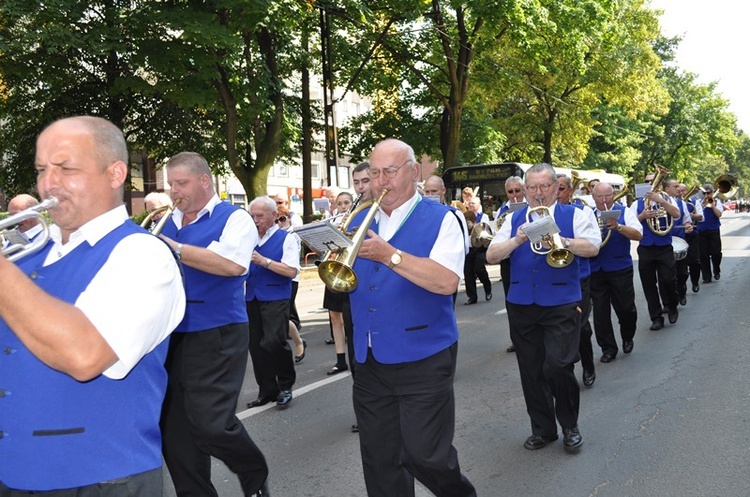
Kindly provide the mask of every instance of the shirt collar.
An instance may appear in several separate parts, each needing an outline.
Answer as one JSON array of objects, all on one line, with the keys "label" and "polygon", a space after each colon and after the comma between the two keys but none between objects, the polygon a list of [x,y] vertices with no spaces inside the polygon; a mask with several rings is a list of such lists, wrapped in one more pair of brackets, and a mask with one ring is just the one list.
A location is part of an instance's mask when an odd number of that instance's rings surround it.
[{"label": "shirt collar", "polygon": [[[214,209],[218,204],[222,202],[216,193],[215,192],[211,198],[208,201],[204,207],[199,211],[195,220],[191,224],[197,221],[203,216],[207,214],[211,216]],[[184,213],[178,209],[175,209],[172,215],[172,220],[178,228],[181,228],[184,215]]]},{"label": "shirt collar", "polygon": [[[89,221],[83,225],[77,230],[71,233],[65,247],[77,245],[85,241],[92,246],[113,230],[125,222],[128,218],[127,210],[123,204]],[[62,245],[62,234],[60,228],[56,225],[50,226],[50,237],[57,245]]]}]

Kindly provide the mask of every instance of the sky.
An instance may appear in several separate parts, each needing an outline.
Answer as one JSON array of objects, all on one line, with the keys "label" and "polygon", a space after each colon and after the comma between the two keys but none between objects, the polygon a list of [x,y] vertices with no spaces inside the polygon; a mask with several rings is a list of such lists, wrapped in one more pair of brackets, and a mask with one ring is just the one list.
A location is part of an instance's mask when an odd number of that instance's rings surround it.
[{"label": "sky", "polygon": [[682,40],[676,53],[677,66],[685,71],[698,74],[698,83],[707,84],[714,81],[718,83],[717,90],[729,103],[729,110],[737,116],[739,128],[750,134],[750,66],[746,49],[750,47],[750,30],[747,23],[750,18],[750,3],[745,0],[651,0],[651,7],[665,12],[660,19],[662,33],[667,36],[681,35]]}]

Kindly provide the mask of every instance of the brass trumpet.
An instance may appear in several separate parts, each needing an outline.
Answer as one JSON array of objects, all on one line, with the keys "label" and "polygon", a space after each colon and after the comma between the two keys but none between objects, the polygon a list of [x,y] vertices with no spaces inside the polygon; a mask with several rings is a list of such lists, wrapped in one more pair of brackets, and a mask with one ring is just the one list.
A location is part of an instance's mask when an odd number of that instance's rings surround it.
[{"label": "brass trumpet", "polygon": [[350,292],[356,290],[358,283],[357,276],[353,270],[353,266],[362,243],[382,201],[388,190],[383,189],[379,197],[373,201],[367,201],[360,204],[357,209],[351,212],[346,222],[341,228],[346,234],[349,225],[358,213],[368,207],[370,208],[362,223],[352,237],[352,245],[342,249],[326,252],[318,268],[319,277],[330,290],[338,292]]},{"label": "brass trumpet", "polygon": [[178,205],[181,201],[181,199],[177,199],[170,205],[160,207],[154,210],[141,222],[140,226],[147,229],[154,217],[162,212],[163,214],[159,220],[156,225],[151,231],[152,234],[158,236],[163,229],[167,222]]},{"label": "brass trumpet", "polygon": [[0,246],[5,246],[7,238],[4,234],[12,230],[13,226],[17,225],[26,220],[33,218],[37,218],[42,226],[42,231],[39,236],[27,244],[9,243],[8,246],[2,248],[2,255],[12,262],[37,251],[44,247],[49,239],[49,227],[47,221],[41,213],[57,206],[60,202],[54,197],[48,197],[47,199],[38,204],[23,211],[19,212],[0,221]]},{"label": "brass trumpet", "polygon": [[[561,238],[557,232],[553,234],[548,234],[544,236],[542,242],[532,243],[530,248],[535,254],[546,256],[546,261],[548,265],[554,268],[564,268],[573,262],[574,256],[570,249],[564,248]],[[541,205],[540,206],[528,208],[526,215],[526,223],[531,222],[531,213],[536,212],[543,216],[551,216],[551,212],[548,207]],[[547,242],[550,246],[549,250],[544,248],[543,242]]]},{"label": "brass trumpet", "polygon": [[[674,220],[659,203],[646,199],[644,202],[644,210],[654,211],[656,214],[655,216],[647,219],[647,225],[654,234],[660,236],[665,236],[669,234],[674,224]],[[662,182],[668,173],[667,169],[661,166],[657,166],[657,172],[651,184],[652,192],[656,192],[664,199],[668,201],[670,197],[665,193],[659,190]]]}]

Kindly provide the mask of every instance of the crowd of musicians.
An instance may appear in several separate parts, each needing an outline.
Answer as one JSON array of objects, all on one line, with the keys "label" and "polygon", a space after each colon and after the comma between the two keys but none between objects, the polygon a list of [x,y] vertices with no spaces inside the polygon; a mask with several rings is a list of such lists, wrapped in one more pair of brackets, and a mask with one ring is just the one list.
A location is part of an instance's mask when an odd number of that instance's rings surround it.
[{"label": "crowd of musicians", "polygon": [[[299,269],[300,239],[282,227],[295,225],[281,198],[257,197],[246,210],[221,201],[214,190],[209,163],[197,152],[180,152],[166,162],[171,192],[167,217],[152,234],[129,220],[123,201],[129,156],[125,139],[119,128],[101,118],[82,116],[53,121],[38,137],[35,158],[38,196],[53,201],[48,212],[54,224],[40,228],[37,216],[18,222],[17,235],[29,241],[41,236],[44,243],[15,261],[0,256],[0,463],[0,496],[157,496],[163,493],[162,465],[164,460],[178,496],[218,496],[211,480],[211,456],[221,459],[238,477],[244,495],[270,496],[269,472],[282,479],[284,468],[272,468],[235,414],[249,354],[259,393],[251,408],[273,402],[281,410],[291,405],[296,364],[306,353],[293,300]],[[443,180],[432,176],[419,192],[420,166],[410,145],[389,138],[379,143],[357,171],[363,195],[376,201],[371,208],[353,212],[347,226],[362,234],[352,267],[359,281],[342,301],[354,383],[353,398],[368,496],[413,496],[415,478],[437,496],[476,496],[474,487],[461,470],[453,442],[455,419],[454,381],[459,335],[455,314],[456,292],[465,278],[469,306],[478,300],[476,278],[483,284],[485,302],[493,298],[485,264],[500,263],[510,330],[531,426],[523,447],[535,451],[558,439],[560,425],[565,451],[578,452],[584,440],[578,425],[580,387],[573,368],[580,359],[585,387],[595,384],[593,338],[602,352],[600,362],[614,361],[620,349],[611,320],[611,308],[618,315],[622,352],[634,350],[637,318],[631,241],[638,242],[638,269],[654,331],[678,320],[680,305],[685,305],[688,279],[693,292],[721,277],[720,202],[706,184],[703,201],[684,200],[685,187],[672,178],[654,180],[653,189],[628,207],[617,201],[611,184],[589,184],[594,206],[576,200],[570,178],[558,176],[550,165],[540,164],[505,182],[508,201],[491,220],[470,190],[463,210],[446,204]],[[10,201],[11,215],[33,211],[39,201],[25,194]],[[684,239],[687,247],[676,256],[675,238]]]}]

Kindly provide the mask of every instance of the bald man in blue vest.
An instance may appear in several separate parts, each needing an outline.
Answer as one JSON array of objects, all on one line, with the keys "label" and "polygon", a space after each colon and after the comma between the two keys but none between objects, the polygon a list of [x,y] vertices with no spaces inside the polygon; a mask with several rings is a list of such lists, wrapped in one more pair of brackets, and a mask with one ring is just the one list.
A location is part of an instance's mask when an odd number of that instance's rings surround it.
[{"label": "bald man in blue vest", "polygon": [[[532,433],[525,441],[524,448],[531,450],[540,449],[558,439],[557,422],[562,427],[564,449],[569,452],[577,452],[583,443],[578,424],[580,387],[574,373],[574,363],[578,358],[580,335],[581,294],[579,257],[596,257],[602,240],[593,211],[557,203],[558,181],[554,170],[549,164],[537,164],[527,170],[524,180],[525,197],[529,204],[526,208],[515,211],[504,223],[488,248],[487,261],[494,264],[509,257],[513,268],[506,305],[512,340],[515,346],[524,396],[531,421]],[[575,256],[573,262],[564,267],[551,267],[546,261],[546,256],[534,252],[525,230],[529,209],[542,206],[547,207],[559,230],[560,243]],[[540,212],[532,212],[528,217],[528,221],[537,221],[542,217]],[[542,250],[551,248],[545,241]]]},{"label": "bald man in blue vest", "polygon": [[[456,449],[452,445],[455,420],[453,381],[456,364],[458,332],[452,297],[463,273],[464,243],[461,225],[454,211],[437,202],[420,196],[416,189],[419,167],[411,147],[399,140],[389,139],[375,145],[368,170],[373,196],[378,198],[383,190],[387,190],[354,265],[360,284],[350,295],[354,327],[354,347],[357,373],[354,378],[353,400],[360,433],[360,445],[366,486],[369,497],[413,497],[415,477],[437,497],[470,497],[476,495],[474,487],[461,472]],[[366,213],[362,211],[349,226],[359,226]]]}]

